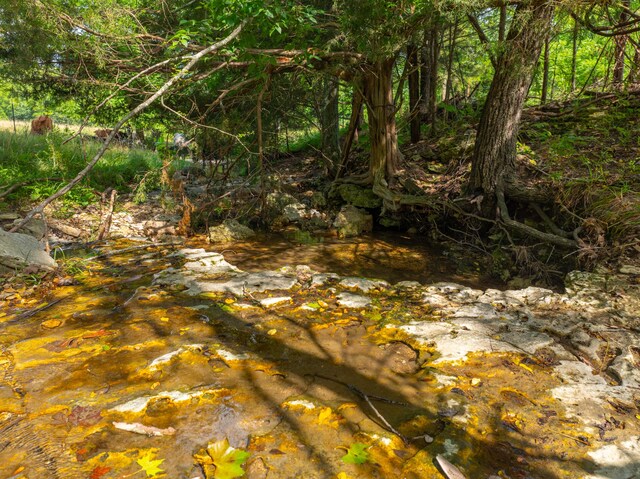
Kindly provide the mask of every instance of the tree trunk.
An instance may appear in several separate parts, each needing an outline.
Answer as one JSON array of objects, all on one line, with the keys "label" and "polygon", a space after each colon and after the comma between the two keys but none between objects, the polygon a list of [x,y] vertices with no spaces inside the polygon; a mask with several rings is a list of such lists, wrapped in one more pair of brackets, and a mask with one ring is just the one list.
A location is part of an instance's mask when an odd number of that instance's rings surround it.
[{"label": "tree trunk", "polygon": [[410,139],[411,143],[416,143],[420,141],[420,129],[421,123],[419,103],[420,99],[420,76],[418,60],[418,49],[415,45],[411,44],[407,47],[408,76],[409,96],[410,120]]},{"label": "tree trunk", "polygon": [[339,84],[337,78],[329,77],[322,80],[322,91],[320,120],[322,147],[324,165],[327,172],[331,176],[335,175],[338,162],[340,158],[339,131]]},{"label": "tree trunk", "polygon": [[484,194],[483,211],[487,216],[492,213],[497,191],[502,191],[506,182],[514,178],[517,137],[522,109],[528,93],[544,40],[548,33],[554,8],[552,2],[545,0],[533,0],[526,3],[520,3],[516,8],[505,46],[496,63],[496,69],[484,107],[478,129],[473,157],[469,190]]},{"label": "tree trunk", "polygon": [[507,4],[503,2],[500,6],[500,12],[498,34],[498,39],[500,43],[504,42],[506,29],[507,11]]},{"label": "tree trunk", "polygon": [[398,143],[395,116],[396,112],[393,95],[392,73],[395,59],[389,58],[366,67],[363,81],[365,102],[366,100],[369,126],[369,134],[371,149],[369,177],[374,183],[390,180],[395,175],[402,156],[398,148]]},{"label": "tree trunk", "polygon": [[544,43],[543,68],[543,76],[541,94],[541,104],[546,104],[548,97],[549,84],[550,50],[550,40],[549,35],[546,35]]},{"label": "tree trunk", "polygon": [[[615,49],[614,47],[614,58],[613,81],[614,85],[619,85],[623,83],[624,79],[625,59],[625,51],[628,38],[628,35],[617,35],[614,38]],[[623,9],[619,18],[619,24],[623,24],[627,22],[629,17],[627,11]],[[625,7],[629,8],[630,4],[630,0],[624,0],[622,4]]]},{"label": "tree trunk", "polygon": [[358,87],[361,85],[356,85],[353,89],[351,112],[348,130],[343,146],[341,159],[336,172],[335,179],[340,178],[350,153],[353,142],[358,142],[358,130],[361,123],[363,100],[361,92]]},{"label": "tree trunk", "polygon": [[458,30],[459,24],[457,19],[456,19],[453,26],[450,27],[449,32],[449,42],[448,57],[445,87],[444,102],[448,101],[453,95],[453,67],[456,43],[457,42]]},{"label": "tree trunk", "polygon": [[571,92],[574,92],[576,89],[577,67],[577,58],[578,44],[579,24],[578,20],[574,19],[574,25],[572,41],[572,52],[571,75]]},{"label": "tree trunk", "polygon": [[427,70],[429,78],[426,84],[426,91],[424,92],[427,102],[427,109],[428,121],[431,127],[431,134],[434,135],[436,131],[437,111],[437,99],[438,69],[440,49],[439,32],[438,26],[434,25],[427,33],[428,38],[427,47],[427,57],[428,65]]}]

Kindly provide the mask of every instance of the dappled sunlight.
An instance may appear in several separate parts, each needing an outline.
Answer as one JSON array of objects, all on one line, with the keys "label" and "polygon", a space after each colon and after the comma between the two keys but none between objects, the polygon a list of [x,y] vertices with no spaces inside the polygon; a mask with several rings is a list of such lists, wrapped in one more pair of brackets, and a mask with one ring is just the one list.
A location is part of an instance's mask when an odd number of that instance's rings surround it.
[{"label": "dappled sunlight", "polygon": [[[456,264],[444,256],[442,251],[428,244],[424,238],[379,232],[354,238],[342,239],[327,235],[311,236],[304,244],[293,238],[288,239],[286,235],[268,235],[252,241],[237,241],[232,244],[219,246],[216,250],[221,252],[229,262],[246,271],[261,271],[290,265],[305,264],[318,271],[335,273],[345,276],[358,276],[383,279],[392,283],[407,280],[428,283],[447,280],[476,287],[484,286],[501,287],[499,283],[485,274],[478,274],[472,264]],[[193,239],[188,243],[194,247],[206,246],[200,239]]]},{"label": "dappled sunlight", "polygon": [[[76,285],[61,287],[41,302],[61,301],[30,316],[18,305],[1,319],[0,431],[11,439],[0,444],[0,475],[9,477],[19,470],[23,477],[128,477],[146,473],[148,477],[202,477],[202,469],[214,470],[204,448],[227,438],[231,447],[251,453],[245,463],[237,459],[250,477],[361,478],[432,478],[441,476],[433,460],[441,453],[472,477],[579,477],[592,467],[588,453],[594,451],[594,437],[587,437],[578,421],[565,415],[563,405],[548,392],[560,383],[549,367],[518,353],[471,354],[466,361],[440,361],[433,347],[415,341],[394,326],[415,317],[429,320],[429,309],[412,291],[371,292],[374,309],[340,307],[332,284],[290,290],[291,299],[266,309],[260,302],[268,293],[236,297],[227,292],[190,296],[151,284],[153,274],[178,260],[169,248],[151,246],[91,261]],[[627,421],[624,434],[637,434],[637,420]],[[342,460],[359,447],[361,458]]]}]

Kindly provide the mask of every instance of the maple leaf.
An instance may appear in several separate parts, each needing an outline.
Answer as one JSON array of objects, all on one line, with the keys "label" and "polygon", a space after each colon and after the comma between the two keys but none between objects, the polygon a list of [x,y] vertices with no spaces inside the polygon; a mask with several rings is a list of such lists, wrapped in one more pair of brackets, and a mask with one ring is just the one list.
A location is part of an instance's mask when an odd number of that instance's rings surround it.
[{"label": "maple leaf", "polygon": [[148,477],[153,477],[163,472],[164,472],[159,466],[165,459],[155,460],[153,459],[155,455],[152,451],[147,451],[141,458],[137,460],[137,464],[144,470]]},{"label": "maple leaf", "polygon": [[367,450],[370,446],[360,443],[353,443],[350,447],[347,454],[341,458],[343,462],[351,464],[363,464],[369,460],[369,454]]},{"label": "maple leaf", "polygon": [[100,479],[100,478],[111,470],[111,468],[106,466],[98,466],[93,469],[93,470],[90,476],[90,479]]},{"label": "maple leaf", "polygon": [[206,450],[206,454],[201,453],[195,455],[196,460],[203,466],[215,465],[215,469],[212,475],[208,473],[209,467],[204,467],[208,479],[232,479],[243,476],[245,472],[241,467],[251,454],[249,452],[234,448],[229,443],[227,438],[213,443],[209,443]]}]

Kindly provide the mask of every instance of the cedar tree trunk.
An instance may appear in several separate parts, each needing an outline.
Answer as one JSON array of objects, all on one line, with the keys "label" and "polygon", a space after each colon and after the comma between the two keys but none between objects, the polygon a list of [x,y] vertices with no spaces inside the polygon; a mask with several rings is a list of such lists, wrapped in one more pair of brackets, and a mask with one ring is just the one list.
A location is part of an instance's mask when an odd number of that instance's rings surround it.
[{"label": "cedar tree trunk", "polygon": [[517,137],[522,111],[544,41],[549,29],[554,8],[552,2],[547,0],[533,0],[517,5],[503,51],[496,63],[496,69],[484,107],[478,129],[473,156],[469,190],[476,192],[482,191],[484,195],[483,212],[489,216],[495,204],[495,192],[503,190],[506,182],[514,177]]},{"label": "cedar tree trunk", "polygon": [[396,172],[402,156],[398,148],[398,143],[395,117],[396,113],[392,80],[392,75],[395,58],[389,58],[366,67],[363,80],[364,95],[367,107],[371,151],[369,177],[374,183],[393,178]]},{"label": "cedar tree trunk", "polygon": [[418,57],[418,48],[412,44],[407,45],[407,58],[409,73],[408,77],[409,93],[410,123],[410,139],[411,143],[416,143],[420,141],[420,129],[421,123],[420,108],[420,75]]},{"label": "cedar tree trunk", "polygon": [[331,176],[335,175],[338,162],[340,158],[339,129],[339,106],[338,102],[339,84],[337,79],[332,77],[323,79],[322,84],[322,91],[320,121],[323,158],[325,169]]}]

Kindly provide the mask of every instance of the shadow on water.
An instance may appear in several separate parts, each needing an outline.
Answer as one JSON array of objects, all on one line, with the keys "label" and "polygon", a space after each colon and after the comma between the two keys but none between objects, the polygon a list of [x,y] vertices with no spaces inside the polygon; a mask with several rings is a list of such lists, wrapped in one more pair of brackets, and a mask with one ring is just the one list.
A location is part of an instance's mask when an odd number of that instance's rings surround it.
[{"label": "shadow on water", "polygon": [[269,270],[292,265],[307,265],[319,272],[330,272],[345,276],[356,276],[383,279],[391,283],[402,281],[417,281],[424,284],[442,281],[452,281],[472,287],[485,289],[489,287],[503,290],[504,284],[486,274],[478,273],[472,257],[452,258],[449,253],[427,243],[426,238],[395,233],[376,232],[376,233],[353,238],[340,239],[334,236],[310,236],[307,232],[302,239],[295,235],[275,234],[263,235],[253,240],[225,245],[208,245],[200,240],[193,241],[193,246],[223,253],[227,261],[243,270],[251,272]]},{"label": "shadow on water", "polygon": [[[209,442],[228,438],[233,446],[250,450],[249,478],[335,478],[342,472],[357,478],[424,478],[441,477],[432,462],[437,454],[445,454],[472,478],[486,478],[501,471],[504,478],[534,478],[579,477],[594,468],[579,443],[557,434],[565,428],[561,405],[549,403],[546,387],[555,381],[545,372],[533,379],[526,371],[508,367],[509,356],[491,355],[476,359],[476,369],[463,371],[455,365],[432,367],[427,363],[414,371],[398,371],[395,354],[379,345],[378,328],[361,313],[345,311],[310,312],[288,307],[279,313],[258,308],[235,309],[229,296],[205,299],[177,295],[151,286],[151,275],[169,264],[164,258],[145,259],[101,258],[99,270],[76,287],[61,288],[56,294],[68,296],[47,310],[15,323],[9,315],[0,322],[0,477],[81,478],[85,477],[126,478],[142,472],[136,461],[143,451],[152,450],[169,478],[196,478],[199,470],[192,456]],[[114,429],[113,422],[140,423],[158,428],[175,428],[175,435],[152,437]],[[339,459],[355,441],[369,444],[371,461],[361,465],[346,464]],[[441,385],[435,377],[442,374],[463,383],[471,372],[482,378],[483,386],[474,390]],[[527,390],[528,405],[496,392],[510,385],[537,384],[540,388]],[[505,419],[506,408],[526,416],[551,418],[546,425],[518,425]],[[329,290],[295,292],[296,303],[320,297],[330,301]],[[48,329],[41,325],[49,319],[60,319],[61,326]],[[618,478],[620,471],[613,468],[602,477]],[[389,428],[408,438],[416,438],[404,444]],[[142,275],[136,282],[122,281],[134,275]],[[424,441],[425,434],[435,439],[429,445]],[[99,465],[104,475],[95,475]]]}]

